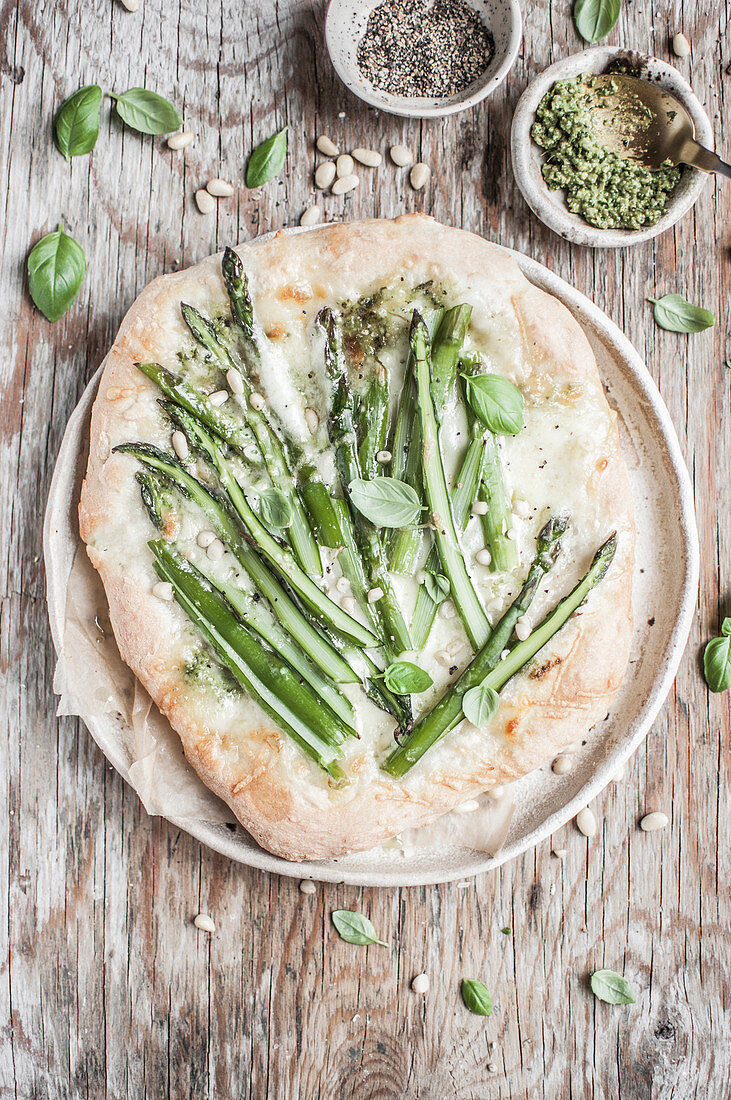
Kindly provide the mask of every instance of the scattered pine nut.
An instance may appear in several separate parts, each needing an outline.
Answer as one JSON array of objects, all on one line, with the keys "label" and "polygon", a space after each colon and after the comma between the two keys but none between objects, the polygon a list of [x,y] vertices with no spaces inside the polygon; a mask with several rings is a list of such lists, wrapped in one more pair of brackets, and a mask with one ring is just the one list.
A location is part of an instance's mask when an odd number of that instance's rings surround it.
[{"label": "scattered pine nut", "polygon": [[344,596],[340,602],[341,607],[349,614],[352,614],[356,609],[356,600],[351,596]]},{"label": "scattered pine nut", "polygon": [[560,859],[564,859],[567,854],[567,849],[563,848],[553,848],[552,853],[556,858]]},{"label": "scattered pine nut", "polygon": [[299,888],[300,892],[304,894],[311,895],[316,893],[316,884],[312,880],[307,879],[300,881]]},{"label": "scattered pine nut", "polygon": [[677,33],[673,36],[672,43],[673,52],[679,57],[688,57],[691,53],[691,47],[685,35],[681,33]]},{"label": "scattered pine nut", "polygon": [[331,190],[333,195],[341,195],[353,190],[359,186],[359,178],[355,175],[350,175],[336,179],[332,186]]},{"label": "scattered pine nut", "polygon": [[368,167],[379,167],[382,162],[382,155],[376,151],[362,148],[358,148],[352,151],[352,157],[361,164]]},{"label": "scattered pine nut", "polygon": [[324,155],[330,157],[337,157],[339,154],[339,149],[331,139],[326,135],[321,135],[317,140],[316,145],[318,150]]},{"label": "scattered pine nut", "polygon": [[471,813],[477,811],[479,808],[479,804],[477,800],[473,799],[469,799],[455,807],[453,812],[463,814]]},{"label": "scattered pine nut", "polygon": [[322,212],[319,206],[313,205],[304,211],[300,219],[300,226],[306,227],[318,224],[322,218]]},{"label": "scattered pine nut", "polygon": [[368,603],[374,603],[378,601],[383,598],[384,592],[382,588],[376,586],[368,591],[367,595],[367,599]]},{"label": "scattered pine nut", "polygon": [[486,515],[488,511],[488,506],[486,502],[480,500],[473,502],[471,509],[471,514],[478,516]]},{"label": "scattered pine nut", "polygon": [[159,581],[153,586],[152,591],[153,595],[159,599],[165,601],[172,601],[173,597],[173,587],[171,583],[163,581]]},{"label": "scattered pine nut", "polygon": [[336,165],[331,161],[326,161],[319,165],[315,172],[314,178],[316,187],[323,190],[327,189],[334,182],[336,175]]},{"label": "scattered pine nut", "polygon": [[640,827],[643,831],[650,832],[665,828],[669,822],[668,816],[662,812],[656,811],[648,814],[643,817],[640,822]]},{"label": "scattered pine nut", "polygon": [[191,145],[194,140],[194,134],[189,131],[182,131],[170,135],[167,139],[167,144],[170,149],[176,151],[181,150]]},{"label": "scattered pine nut", "polygon": [[624,764],[612,775],[612,782],[617,783],[624,781],[626,769]]},{"label": "scattered pine nut", "polygon": [[595,816],[591,809],[585,807],[576,815],[575,822],[578,829],[584,836],[589,837],[595,836],[598,828]]},{"label": "scattered pine nut", "polygon": [[409,149],[402,145],[395,145],[390,148],[390,157],[394,164],[400,167],[406,167],[412,164],[413,160],[413,155]]},{"label": "scattered pine nut", "polygon": [[424,972],[415,976],[412,981],[411,987],[414,992],[418,994],[424,994],[428,991],[430,983],[428,977]]},{"label": "scattered pine nut", "polygon": [[379,463],[384,465],[390,463],[392,459],[392,453],[389,451],[384,449],[377,452],[376,459]]},{"label": "scattered pine nut", "polygon": [[476,563],[485,566],[489,566],[492,560],[490,551],[486,549],[481,549],[475,556]]},{"label": "scattered pine nut", "polygon": [[207,181],[206,188],[209,194],[217,198],[224,197],[230,197],[234,195],[235,190],[232,184],[220,178],[214,178]]},{"label": "scattered pine nut", "polygon": [[216,561],[221,559],[225,550],[223,542],[216,537],[208,546],[206,550],[207,557],[211,560]]},{"label": "scattered pine nut", "polygon": [[229,393],[225,390],[219,390],[209,395],[208,399],[211,405],[218,407],[224,404],[229,399]]},{"label": "scattered pine nut", "polygon": [[187,439],[184,433],[180,430],[176,430],[172,433],[171,440],[173,448],[177,456],[181,461],[185,461],[189,455],[189,447]]},{"label": "scattered pine nut", "polygon": [[506,660],[510,653],[510,649],[506,648],[501,652],[500,656],[500,660]]},{"label": "scattered pine nut", "polygon": [[427,183],[430,173],[429,166],[422,162],[418,162],[411,170],[410,175],[410,182],[412,187],[416,190],[422,189]]},{"label": "scattered pine nut", "polygon": [[215,925],[211,917],[207,914],[199,913],[194,919],[193,923],[199,930],[211,933],[215,932]]},{"label": "scattered pine nut", "polygon": [[530,635],[532,633],[532,629],[524,617],[520,617],[516,622],[515,629],[515,634],[519,641],[525,641]]},{"label": "scattered pine nut", "polygon": [[245,390],[244,382],[241,373],[234,367],[230,367],[226,374],[226,381],[231,391],[234,395],[239,396],[243,394]]},{"label": "scattered pine nut", "polygon": [[249,398],[249,403],[254,410],[261,410],[265,404],[265,399],[261,393],[253,392]]},{"label": "scattered pine nut", "polygon": [[215,532],[208,530],[203,530],[199,532],[196,540],[199,547],[206,549],[216,540],[216,536]]},{"label": "scattered pine nut", "polygon": [[338,178],[343,178],[353,175],[355,168],[355,164],[353,158],[348,154],[341,154],[337,157],[336,164],[336,173]]},{"label": "scattered pine nut", "polygon": [[140,0],[121,0],[122,4],[126,10],[133,13],[138,11],[140,4]]},{"label": "scattered pine nut", "polygon": [[195,201],[200,213],[206,215],[213,213],[216,209],[217,204],[215,198],[204,188],[200,188],[195,193]]},{"label": "scattered pine nut", "polygon": [[500,785],[496,785],[488,791],[489,796],[494,800],[498,801],[502,799],[505,795],[505,790],[504,786]]},{"label": "scattered pine nut", "polygon": [[515,528],[511,526],[506,532],[506,536],[510,541],[515,541],[517,537],[517,532]]},{"label": "scattered pine nut", "polygon": [[567,754],[559,754],[553,761],[551,766],[554,774],[561,775],[567,774],[571,771],[573,764],[570,754],[566,753]]},{"label": "scattered pine nut", "polygon": [[350,582],[346,576],[342,576],[337,579],[335,586],[336,590],[341,593],[346,593],[350,591],[351,587]]},{"label": "scattered pine nut", "polygon": [[317,433],[319,426],[319,416],[316,410],[308,407],[304,410],[304,415],[306,423],[311,435],[315,435]]},{"label": "scattered pine nut", "polygon": [[454,603],[448,599],[442,602],[439,609],[440,617],[447,620],[453,619],[456,614],[456,609]]}]

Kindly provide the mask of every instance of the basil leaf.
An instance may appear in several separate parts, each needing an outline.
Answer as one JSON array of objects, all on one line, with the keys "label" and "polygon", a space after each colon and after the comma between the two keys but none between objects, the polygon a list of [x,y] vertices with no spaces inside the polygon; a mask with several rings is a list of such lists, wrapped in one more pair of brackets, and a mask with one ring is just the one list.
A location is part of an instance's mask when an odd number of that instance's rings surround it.
[{"label": "basil leaf", "polygon": [[280,172],[284,164],[287,152],[287,132],[289,127],[285,126],[282,130],[268,138],[257,147],[252,153],[248,163],[246,175],[246,186],[251,189],[260,186],[276,177]]},{"label": "basil leaf", "polygon": [[434,684],[430,675],[424,670],[409,661],[398,661],[391,664],[385,671],[383,677],[386,687],[392,692],[399,694],[422,693]]},{"label": "basil leaf", "polygon": [[131,128],[143,134],[158,135],[169,133],[179,128],[183,122],[183,117],[176,107],[166,99],[154,92],[141,88],[133,88],[121,94],[110,93],[111,98],[115,100],[115,109],[122,121]]},{"label": "basil leaf", "polygon": [[474,726],[481,728],[485,726],[492,717],[496,714],[499,707],[499,696],[495,689],[483,684],[466,691],[462,698],[462,709],[465,716]]},{"label": "basil leaf", "polygon": [[470,375],[462,374],[465,381],[467,400],[478,418],[483,425],[496,434],[516,434],[524,427],[524,400],[521,391],[505,377],[493,374]]},{"label": "basil leaf", "polygon": [[575,0],[573,11],[574,23],[579,34],[587,43],[594,43],[600,41],[608,35],[617,23],[621,8],[621,0]]},{"label": "basil leaf", "polygon": [[417,523],[423,510],[418,496],[413,487],[404,482],[390,477],[380,476],[372,480],[354,479],[349,486],[350,498],[354,506],[377,527],[399,528]]},{"label": "basil leaf", "polygon": [[424,586],[429,597],[436,604],[441,604],[448,595],[450,591],[450,583],[447,577],[441,574],[427,571],[425,575]]},{"label": "basil leaf", "polygon": [[654,306],[654,318],[659,327],[669,331],[684,333],[691,333],[700,332],[715,325],[715,316],[709,311],[702,307],[695,306],[678,294],[670,293],[659,299],[647,298]]},{"label": "basil leaf", "polygon": [[55,115],[53,126],[53,134],[55,145],[67,160],[74,156],[88,154],[95,146],[98,137],[102,89],[97,85],[90,85],[81,88],[62,103]]},{"label": "basil leaf", "polygon": [[349,943],[360,945],[377,944],[386,947],[390,945],[378,939],[373,925],[368,918],[357,912],[345,910],[334,910],[331,915],[332,921],[341,938]]},{"label": "basil leaf", "polygon": [[55,322],[66,312],[78,294],[86,269],[86,259],[82,247],[58,225],[58,229],[39,240],[29,254],[27,264],[29,279],[29,289],[33,302],[49,321]]},{"label": "basil leaf", "polygon": [[597,998],[611,1004],[635,1003],[636,999],[629,983],[624,977],[614,971],[605,969],[593,973],[590,977],[590,984],[592,991]]},{"label": "basil leaf", "polygon": [[491,996],[485,985],[479,980],[464,979],[461,984],[461,994],[463,1002],[471,1013],[482,1016],[490,1016],[493,1005]]},{"label": "basil leaf", "polygon": [[259,514],[264,523],[273,528],[280,529],[288,527],[292,520],[292,511],[290,502],[282,491],[274,486],[262,491],[259,495]]},{"label": "basil leaf", "polygon": [[731,618],[726,617],[723,621],[721,628],[721,636],[713,639],[707,643],[704,653],[704,673],[707,684],[712,692],[719,693],[731,689]]}]

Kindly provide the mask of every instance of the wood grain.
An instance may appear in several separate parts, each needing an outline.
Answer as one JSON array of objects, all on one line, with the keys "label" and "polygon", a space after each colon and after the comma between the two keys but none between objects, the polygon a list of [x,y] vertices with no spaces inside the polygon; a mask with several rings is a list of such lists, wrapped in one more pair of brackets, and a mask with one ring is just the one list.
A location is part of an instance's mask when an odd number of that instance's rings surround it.
[{"label": "wood grain", "polygon": [[[0,163],[4,205],[0,258],[3,352],[0,362],[0,559],[5,564],[0,627],[4,889],[0,893],[0,1096],[23,1098],[369,1098],[713,1100],[731,1095],[729,959],[729,699],[708,694],[700,674],[700,646],[729,612],[731,461],[728,326],[731,189],[712,179],[693,211],[672,232],[632,251],[590,251],[566,244],[530,216],[513,182],[506,145],[512,111],[529,78],[549,63],[579,49],[566,0],[530,0],[520,58],[505,85],[485,105],[447,120],[421,123],[378,115],[348,94],[332,74],[322,41],[322,6],[312,3],[145,0],[133,16],[116,0],[0,0]],[[41,513],[65,422],[133,298],[152,277],[198,260],[230,241],[296,222],[312,200],[313,137],[324,130],[345,148],[406,143],[434,169],[429,187],[417,195],[395,168],[373,174],[373,185],[324,203],[328,220],[422,209],[536,257],[587,294],[617,322],[644,356],[670,408],[694,481],[702,548],[701,598],[690,644],[669,701],[625,777],[596,800],[600,834],[588,842],[570,825],[553,840],[568,853],[559,861],[547,844],[474,883],[404,890],[321,887],[309,898],[294,883],[231,864],[144,811],[76,720],[54,718],[52,648],[46,618],[41,550]],[[681,28],[693,46],[692,58],[677,62],[705,103],[727,160],[731,49],[728,0],[628,3],[610,40],[668,57],[668,37]],[[81,84],[96,81],[113,90],[144,84],[182,103],[197,143],[183,154],[125,130],[104,111],[101,138],[93,155],[66,164],[50,144],[50,123],[57,103]],[[30,306],[22,275],[28,248],[61,218],[84,246],[90,266],[80,297],[66,317],[52,327]],[[717,312],[716,328],[688,339],[656,330],[645,298],[673,289]],[[255,193],[242,188],[245,158],[255,143],[288,122],[292,149],[282,179]],[[364,909],[393,947],[353,948],[339,941],[328,919],[335,907]],[[597,965],[623,970],[641,991],[636,1005],[614,1008],[594,1001],[586,977]],[[493,992],[496,1009],[487,1021],[467,1014],[457,994],[462,976],[481,976]],[[235,181],[237,194],[206,219],[193,207],[192,192],[214,174]],[[669,812],[671,827],[643,835],[636,822],[654,807]],[[218,930],[209,938],[190,924],[199,909],[213,914]],[[426,998],[410,992],[410,979],[423,969],[432,979]]]}]

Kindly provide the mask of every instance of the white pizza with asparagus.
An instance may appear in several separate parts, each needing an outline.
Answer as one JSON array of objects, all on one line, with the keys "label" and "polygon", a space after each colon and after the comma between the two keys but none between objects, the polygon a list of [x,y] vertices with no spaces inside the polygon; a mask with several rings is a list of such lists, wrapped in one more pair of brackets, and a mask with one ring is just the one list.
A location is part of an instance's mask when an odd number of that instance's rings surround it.
[{"label": "white pizza with asparagus", "polygon": [[477,236],[414,216],[329,226],[248,243],[152,283],[133,304],[107,357],[92,415],[89,463],[80,506],[81,535],[103,581],[119,652],[178,732],[191,765],[262,846],[288,859],[327,858],[372,847],[407,828],[422,826],[480,793],[524,775],[588,733],[606,714],[627,667],[632,630],[633,506],[614,413],[608,405],[590,346],[578,324],[559,302],[528,282],[509,253]]}]

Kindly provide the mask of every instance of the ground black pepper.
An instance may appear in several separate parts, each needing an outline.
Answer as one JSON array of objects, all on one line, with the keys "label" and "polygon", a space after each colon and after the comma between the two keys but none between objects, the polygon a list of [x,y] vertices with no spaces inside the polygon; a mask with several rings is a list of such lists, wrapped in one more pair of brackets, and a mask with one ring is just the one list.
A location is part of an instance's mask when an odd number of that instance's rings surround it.
[{"label": "ground black pepper", "polygon": [[476,12],[462,0],[385,0],[370,13],[365,33],[358,46],[357,61],[362,74],[379,90],[398,96],[438,98],[455,95],[463,91],[485,71],[494,54],[494,41]]}]

